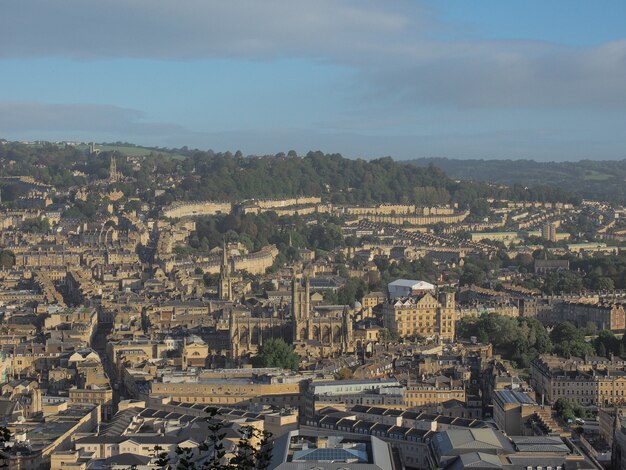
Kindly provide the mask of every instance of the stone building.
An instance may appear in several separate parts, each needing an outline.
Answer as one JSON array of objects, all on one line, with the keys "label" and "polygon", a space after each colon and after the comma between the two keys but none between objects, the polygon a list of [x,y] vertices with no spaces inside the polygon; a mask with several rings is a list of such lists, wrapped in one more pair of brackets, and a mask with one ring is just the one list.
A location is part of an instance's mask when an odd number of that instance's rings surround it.
[{"label": "stone building", "polygon": [[353,339],[352,319],[345,307],[340,315],[330,310],[323,315],[318,312],[313,314],[310,302],[310,288],[308,276],[301,279],[294,277],[292,281],[292,306],[291,311],[293,331],[293,343],[300,355],[318,355],[323,358],[338,353],[344,354],[354,350]]},{"label": "stone building", "polygon": [[293,277],[292,281],[291,296],[291,308],[288,316],[275,309],[267,316],[254,315],[250,312],[237,312],[232,308],[228,314],[229,334],[232,347],[230,355],[233,360],[248,355],[254,355],[265,341],[271,338],[281,338],[294,345],[297,353],[306,357],[329,357],[335,354],[343,354],[354,351],[352,319],[346,307],[340,313],[331,309],[314,313],[311,304],[309,279]]},{"label": "stone building", "polygon": [[568,359],[549,355],[542,355],[532,361],[530,369],[531,385],[536,391],[538,396],[543,398],[546,402],[553,403],[560,398],[564,398],[573,403],[577,403],[583,406],[598,406],[605,407],[626,404],[626,366],[622,360],[602,358],[579,358],[573,357]]},{"label": "stone building", "polygon": [[391,299],[383,305],[383,323],[384,327],[397,333],[402,337],[417,335],[427,337],[437,337],[441,340],[453,340],[455,335],[456,305],[453,293],[441,293],[436,297],[430,293],[423,293],[419,295],[402,298]]}]

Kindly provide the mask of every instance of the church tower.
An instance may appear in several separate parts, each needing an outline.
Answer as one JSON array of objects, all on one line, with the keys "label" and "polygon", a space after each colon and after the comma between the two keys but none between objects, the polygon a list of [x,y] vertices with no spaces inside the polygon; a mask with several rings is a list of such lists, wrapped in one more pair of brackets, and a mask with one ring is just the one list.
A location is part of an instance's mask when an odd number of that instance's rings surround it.
[{"label": "church tower", "polygon": [[227,247],[226,243],[224,240],[222,262],[220,268],[220,277],[218,289],[218,295],[220,300],[233,301],[233,290],[232,279],[230,271],[230,267],[228,258]]},{"label": "church tower", "polygon": [[119,176],[116,165],[116,159],[114,155],[112,155],[110,160],[109,177],[109,181],[112,182],[116,182],[119,180]]},{"label": "church tower", "polygon": [[292,316],[294,341],[299,341],[308,340],[311,332],[309,327],[310,313],[310,292],[309,281],[307,277],[303,279],[299,279],[294,275],[292,282],[292,293],[291,312]]}]

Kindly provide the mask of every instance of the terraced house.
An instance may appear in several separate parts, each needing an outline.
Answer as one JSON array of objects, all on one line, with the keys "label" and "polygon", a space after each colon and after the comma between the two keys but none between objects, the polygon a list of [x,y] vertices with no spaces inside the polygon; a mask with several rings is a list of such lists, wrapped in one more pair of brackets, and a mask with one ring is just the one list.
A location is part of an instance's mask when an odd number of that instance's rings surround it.
[{"label": "terraced house", "polygon": [[572,358],[568,359],[547,355],[542,355],[531,362],[531,384],[535,389],[539,397],[543,396],[548,403],[553,403],[560,398],[564,398],[581,405],[608,406],[620,405],[626,402],[626,368],[622,360],[617,361],[604,358]]}]

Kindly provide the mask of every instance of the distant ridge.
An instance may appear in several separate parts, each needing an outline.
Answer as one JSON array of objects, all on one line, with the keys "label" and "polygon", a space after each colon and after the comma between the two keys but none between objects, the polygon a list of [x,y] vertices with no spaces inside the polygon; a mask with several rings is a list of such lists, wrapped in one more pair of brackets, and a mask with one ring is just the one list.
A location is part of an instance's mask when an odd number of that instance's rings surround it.
[{"label": "distant ridge", "polygon": [[468,160],[441,158],[422,158],[406,162],[421,167],[432,165],[442,169],[450,178],[483,182],[489,182],[509,185],[520,184],[526,186],[549,186],[580,194],[583,198],[604,200],[621,204],[626,203],[626,160],[606,160],[602,161],[584,160],[573,162],[539,162],[532,160],[516,160],[504,159],[492,160],[474,159]]}]

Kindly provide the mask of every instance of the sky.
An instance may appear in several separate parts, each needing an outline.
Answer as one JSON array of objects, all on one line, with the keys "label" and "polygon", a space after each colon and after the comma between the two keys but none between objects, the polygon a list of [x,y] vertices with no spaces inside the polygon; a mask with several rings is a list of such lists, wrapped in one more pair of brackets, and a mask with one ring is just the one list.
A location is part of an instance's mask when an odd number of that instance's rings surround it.
[{"label": "sky", "polygon": [[105,0],[22,0],[4,3],[0,17],[0,138],[15,140],[125,141],[142,145],[240,151],[246,154],[273,154],[293,149],[303,155],[311,149],[365,159],[389,156],[400,160],[426,157],[535,159],[544,161],[626,159],[626,3],[622,0],[585,1],[579,0]]}]

